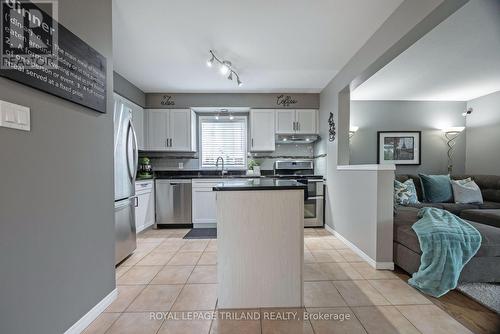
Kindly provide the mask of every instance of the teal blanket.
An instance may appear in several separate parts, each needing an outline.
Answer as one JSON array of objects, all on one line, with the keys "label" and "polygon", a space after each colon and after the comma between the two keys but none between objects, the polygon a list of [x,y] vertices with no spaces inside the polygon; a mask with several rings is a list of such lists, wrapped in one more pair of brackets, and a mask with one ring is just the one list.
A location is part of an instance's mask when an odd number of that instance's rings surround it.
[{"label": "teal blanket", "polygon": [[481,235],[473,226],[458,217],[447,211],[435,208],[426,207],[420,210],[418,214],[421,219],[416,222],[412,228],[417,234],[422,252],[421,259],[421,263],[419,269],[408,281],[410,285],[429,295],[436,297],[440,297],[456,287],[461,271],[465,265],[476,253],[480,247],[481,243]]}]

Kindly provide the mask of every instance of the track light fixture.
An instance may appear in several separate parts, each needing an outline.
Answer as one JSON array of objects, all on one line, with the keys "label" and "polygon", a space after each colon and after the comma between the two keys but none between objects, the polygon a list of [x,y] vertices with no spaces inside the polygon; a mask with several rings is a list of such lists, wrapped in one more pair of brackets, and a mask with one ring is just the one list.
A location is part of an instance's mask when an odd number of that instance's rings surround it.
[{"label": "track light fixture", "polygon": [[233,79],[233,74],[236,78],[236,82],[240,88],[243,84],[238,74],[234,69],[231,62],[227,60],[222,60],[218,58],[212,50],[209,50],[211,57],[207,62],[207,66],[209,67],[213,67],[214,62],[216,62],[220,65],[219,69],[221,74],[228,77],[227,78],[227,79],[232,81]]}]

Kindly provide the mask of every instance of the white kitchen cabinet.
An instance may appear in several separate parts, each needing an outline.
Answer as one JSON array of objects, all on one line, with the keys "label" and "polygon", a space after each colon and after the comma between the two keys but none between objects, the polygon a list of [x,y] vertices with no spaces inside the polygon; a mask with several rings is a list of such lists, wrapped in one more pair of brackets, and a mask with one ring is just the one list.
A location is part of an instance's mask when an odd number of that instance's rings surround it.
[{"label": "white kitchen cabinet", "polygon": [[296,122],[297,126],[296,133],[305,134],[317,134],[317,110],[311,109],[296,109]]},{"label": "white kitchen cabinet", "polygon": [[167,150],[168,142],[168,132],[167,130],[169,114],[169,110],[165,109],[153,109],[149,110],[146,110],[147,120],[147,150],[158,151]]},{"label": "white kitchen cabinet", "polygon": [[155,201],[154,199],[153,180],[147,180],[145,181],[137,181],[135,186],[137,199],[135,211],[135,215],[136,229],[137,233],[153,225],[155,221],[155,210],[154,205]]},{"label": "white kitchen cabinet", "polygon": [[[210,228],[217,227],[217,215],[216,196],[217,192],[213,191],[213,187],[220,183],[225,179],[208,179],[192,180],[192,220],[194,228]],[[230,179],[233,180],[243,180],[241,179]]]},{"label": "white kitchen cabinet", "polygon": [[299,109],[295,110],[287,109],[281,110],[276,110],[276,134],[318,134],[318,111],[314,109]]},{"label": "white kitchen cabinet", "polygon": [[145,111],[147,120],[147,125],[146,130],[148,139],[146,149],[152,151],[194,152],[196,151],[196,117],[193,111],[189,109],[149,109]]},{"label": "white kitchen cabinet", "polygon": [[192,180],[192,219],[194,228],[201,228],[216,227],[217,220],[216,219],[216,193],[211,189],[222,181],[219,179],[205,179],[201,180]]},{"label": "white kitchen cabinet", "polygon": [[275,150],[275,109],[252,109],[250,112],[250,128],[251,136],[250,147],[250,151],[254,152],[271,151]]},{"label": "white kitchen cabinet", "polygon": [[282,110],[276,110],[276,133],[281,134],[287,134],[294,133],[295,131],[295,110],[292,110],[284,109]]}]

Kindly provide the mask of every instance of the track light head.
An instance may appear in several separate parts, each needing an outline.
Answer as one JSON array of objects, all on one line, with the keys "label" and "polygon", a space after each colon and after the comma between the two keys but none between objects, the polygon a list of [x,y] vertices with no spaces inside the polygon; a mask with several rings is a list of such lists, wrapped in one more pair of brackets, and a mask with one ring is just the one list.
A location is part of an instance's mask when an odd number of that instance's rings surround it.
[{"label": "track light head", "polygon": [[208,67],[212,67],[214,62],[215,58],[214,54],[212,53],[211,59],[207,60],[207,63],[206,63]]},{"label": "track light head", "polygon": [[220,70],[221,74],[225,76],[229,73],[231,64],[229,61],[223,61],[220,67]]}]

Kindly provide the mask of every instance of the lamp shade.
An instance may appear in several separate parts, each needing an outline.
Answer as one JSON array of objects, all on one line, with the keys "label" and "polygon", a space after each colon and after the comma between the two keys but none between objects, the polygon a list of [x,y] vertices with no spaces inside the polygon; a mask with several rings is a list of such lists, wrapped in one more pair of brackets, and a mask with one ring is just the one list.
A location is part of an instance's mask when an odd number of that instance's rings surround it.
[{"label": "lamp shade", "polygon": [[441,130],[445,133],[459,133],[461,132],[466,128],[462,126],[458,127],[452,127],[444,128]]}]

